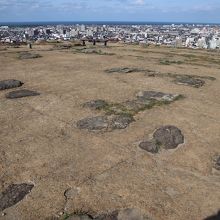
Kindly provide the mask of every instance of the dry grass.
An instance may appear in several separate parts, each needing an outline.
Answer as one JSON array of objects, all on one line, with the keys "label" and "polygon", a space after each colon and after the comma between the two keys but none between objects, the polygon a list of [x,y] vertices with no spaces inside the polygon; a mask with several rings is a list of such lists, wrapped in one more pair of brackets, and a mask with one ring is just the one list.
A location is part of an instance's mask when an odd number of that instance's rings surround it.
[{"label": "dry grass", "polygon": [[[66,213],[73,213],[83,207],[97,214],[121,208],[134,207],[138,208],[154,219],[181,220],[189,220],[202,219],[217,212],[219,208],[220,195],[219,188],[220,178],[219,171],[213,168],[213,156],[220,153],[219,149],[220,139],[219,133],[220,127],[220,100],[217,96],[220,92],[219,53],[199,50],[178,49],[150,46],[146,48],[136,45],[110,44],[107,48],[97,45],[95,49],[107,53],[116,54],[109,56],[100,56],[84,53],[73,53],[74,49],[56,50],[53,44],[34,45],[31,53],[41,54],[40,59],[17,60],[17,53],[27,51],[27,47],[11,48],[0,52],[0,80],[15,79],[24,81],[23,89],[37,91],[42,95],[14,100],[7,100],[4,95],[9,91],[1,91],[0,120],[1,125],[0,136],[0,192],[11,183],[33,182],[35,186],[30,194],[17,205],[6,210],[6,215],[3,219],[44,219],[49,216],[53,216],[65,208]],[[110,103],[122,103],[128,100],[132,100],[137,92],[147,90],[158,91],[174,94],[183,94],[186,98],[166,106],[158,106],[135,114],[135,122],[131,123],[127,129],[104,133],[92,133],[77,129],[76,122],[83,118],[101,114],[81,106],[89,100],[102,99]],[[185,143],[173,151],[163,151],[155,156],[149,154],[139,148],[138,143],[144,139],[149,139],[155,129],[163,125],[175,125],[181,130],[185,137]],[[184,74],[204,77],[209,76],[217,79],[214,81],[208,80],[204,86],[198,89],[174,84],[166,77],[146,77],[143,72],[124,74],[106,74],[104,70],[123,66],[155,71],[161,73]],[[183,64],[158,65],[161,59],[167,59],[167,55],[171,56],[168,60],[182,60]],[[65,201],[64,190],[71,188],[78,188],[72,199]]]}]

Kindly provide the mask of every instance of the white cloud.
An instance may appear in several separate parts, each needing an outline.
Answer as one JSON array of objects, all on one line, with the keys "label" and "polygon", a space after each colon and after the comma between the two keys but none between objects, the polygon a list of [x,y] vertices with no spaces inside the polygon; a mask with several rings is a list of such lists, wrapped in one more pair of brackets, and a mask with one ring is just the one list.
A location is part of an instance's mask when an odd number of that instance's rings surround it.
[{"label": "white cloud", "polygon": [[145,5],[145,0],[136,0],[134,3],[138,5]]}]

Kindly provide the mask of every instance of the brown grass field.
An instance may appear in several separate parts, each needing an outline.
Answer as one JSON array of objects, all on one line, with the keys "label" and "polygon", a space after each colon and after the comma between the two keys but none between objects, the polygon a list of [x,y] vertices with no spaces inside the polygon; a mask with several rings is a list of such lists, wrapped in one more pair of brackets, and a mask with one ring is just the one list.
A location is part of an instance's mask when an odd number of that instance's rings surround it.
[{"label": "brown grass field", "polygon": [[[97,44],[94,49],[96,53],[83,52],[80,47],[71,47],[67,49],[58,48],[52,44],[34,45],[31,51],[25,45],[18,48],[9,47],[5,50],[0,50],[0,80],[13,79],[21,80],[24,84],[22,88],[39,92],[40,96],[27,97],[19,99],[6,99],[6,93],[21,89],[17,88],[0,91],[0,192],[4,191],[10,184],[27,183],[33,183],[34,187],[28,195],[20,202],[4,210],[0,219],[11,220],[67,219],[71,213],[82,212],[97,215],[114,210],[126,208],[137,208],[154,220],[202,220],[218,212],[220,208],[220,171],[214,168],[214,158],[220,154],[220,53],[216,51],[182,49],[161,47],[118,44],[111,43],[107,48]],[[101,99],[114,103],[118,103],[134,99],[137,92],[150,90],[174,94],[182,94],[185,98],[170,104],[158,106],[140,112],[134,116],[135,121],[130,124],[127,128],[108,132],[97,132],[79,129],[76,125],[78,121],[84,118],[103,114],[102,111],[91,110],[82,106],[87,101]],[[173,150],[163,150],[157,154],[152,154],[139,148],[140,141],[150,137],[155,130],[164,125],[173,125],[179,128],[185,136],[184,143]],[[175,84],[170,77],[147,77],[145,71],[152,71],[162,73],[184,74],[215,77],[216,81],[205,79],[205,85],[199,88]],[[128,73],[117,73],[107,74],[105,70],[117,67],[127,67],[143,69],[143,71]],[[42,55],[34,59],[19,59],[18,54],[23,51]],[[67,189],[69,196],[63,195]]]}]

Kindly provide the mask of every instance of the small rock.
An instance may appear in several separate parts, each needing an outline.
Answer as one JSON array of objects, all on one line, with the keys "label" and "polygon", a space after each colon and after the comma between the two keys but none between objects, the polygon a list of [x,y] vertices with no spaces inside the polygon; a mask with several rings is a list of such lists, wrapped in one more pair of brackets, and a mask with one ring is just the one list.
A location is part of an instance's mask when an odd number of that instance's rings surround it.
[{"label": "small rock", "polygon": [[197,78],[189,77],[179,77],[175,80],[174,81],[175,83],[181,85],[185,85],[197,88],[202,87],[205,83],[205,81]]},{"label": "small rock", "polygon": [[218,156],[215,161],[215,168],[216,170],[220,170],[220,156]]},{"label": "small rock", "polygon": [[108,127],[108,118],[105,116],[97,116],[95,117],[89,117],[81,120],[77,122],[77,127],[80,129],[97,130],[107,129]]},{"label": "small rock", "polygon": [[2,211],[5,209],[10,207],[14,205],[23,199],[27,194],[31,192],[31,191],[34,186],[33,184],[29,184],[24,183],[20,184],[15,184],[9,185],[9,187],[4,191],[0,194],[0,211]]},{"label": "small rock", "polygon": [[149,152],[153,154],[155,154],[159,152],[160,146],[156,144],[157,143],[153,140],[149,140],[151,141],[145,141],[140,143],[139,146],[140,148]]},{"label": "small rock", "polygon": [[18,80],[10,79],[11,80],[6,80],[0,81],[0,90],[2,90],[14,88],[22,86],[24,83]]},{"label": "small rock", "polygon": [[158,129],[154,132],[153,137],[155,139],[156,143],[161,144],[163,148],[168,149],[173,149],[177,147],[180,144],[184,143],[184,137],[181,132],[181,130],[174,126],[167,125],[169,126],[164,126]]},{"label": "small rock", "polygon": [[59,214],[57,215],[61,216],[65,213],[63,212],[59,212]]},{"label": "small rock", "polygon": [[106,107],[107,105],[108,107],[108,103],[106,101],[102,100],[91,100],[93,101],[86,102],[83,106],[83,107],[87,107],[95,110],[100,110]]},{"label": "small rock", "polygon": [[7,94],[6,93],[6,98],[10,99],[23,98],[23,97],[36,96],[40,95],[40,93],[34,91],[23,89],[25,90],[19,90],[13,91]]}]

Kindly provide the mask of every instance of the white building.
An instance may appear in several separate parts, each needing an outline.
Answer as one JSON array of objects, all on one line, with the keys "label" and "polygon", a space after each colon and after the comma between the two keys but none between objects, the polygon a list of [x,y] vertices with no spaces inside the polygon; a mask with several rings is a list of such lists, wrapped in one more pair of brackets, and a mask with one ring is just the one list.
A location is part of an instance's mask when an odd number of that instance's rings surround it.
[{"label": "white building", "polygon": [[197,45],[199,48],[203,48],[207,49],[208,47],[207,43],[206,45],[206,41],[205,37],[201,37],[203,38],[198,39]]}]

